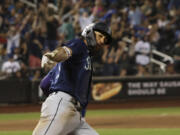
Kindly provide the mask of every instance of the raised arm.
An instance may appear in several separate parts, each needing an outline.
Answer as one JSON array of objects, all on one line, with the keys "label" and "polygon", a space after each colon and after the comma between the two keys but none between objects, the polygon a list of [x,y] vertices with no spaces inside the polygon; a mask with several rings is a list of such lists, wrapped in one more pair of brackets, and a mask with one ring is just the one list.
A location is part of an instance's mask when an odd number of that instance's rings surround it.
[{"label": "raised arm", "polygon": [[57,62],[65,61],[66,60],[71,56],[72,56],[72,50],[70,48],[63,46],[65,47],[60,47],[51,52],[49,52],[43,55],[47,56],[50,60]]},{"label": "raised arm", "polygon": [[65,47],[60,47],[51,52],[48,52],[43,55],[41,63],[41,67],[45,69],[47,71],[48,71],[53,67],[59,62],[67,60],[70,56],[71,58],[72,52],[73,51],[69,48],[64,46]]}]

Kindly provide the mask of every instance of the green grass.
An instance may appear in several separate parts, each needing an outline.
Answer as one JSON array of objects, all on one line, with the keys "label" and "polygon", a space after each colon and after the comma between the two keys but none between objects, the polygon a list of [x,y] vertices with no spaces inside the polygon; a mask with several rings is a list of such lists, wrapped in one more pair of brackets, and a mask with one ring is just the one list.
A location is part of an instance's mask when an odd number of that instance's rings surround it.
[{"label": "green grass", "polygon": [[[170,107],[168,108],[156,108],[138,109],[129,109],[105,110],[88,110],[87,113],[87,117],[92,117],[107,116],[107,117],[111,115],[116,116],[138,116],[147,115],[145,116],[152,115],[180,115],[180,107]],[[38,112],[32,113],[12,113],[0,114],[0,121],[6,120],[18,120],[39,119],[40,113]]]},{"label": "green grass", "polygon": [[4,121],[11,120],[26,120],[33,119],[31,120],[35,119],[39,119],[40,115],[39,111],[38,113],[12,113],[4,114],[0,114],[0,121],[6,120]]},{"label": "green grass", "polygon": [[32,135],[32,131],[0,131],[0,135]]},{"label": "green grass", "polygon": [[132,116],[136,115],[134,116],[141,115],[139,116],[146,115],[180,115],[180,107],[172,107],[174,108],[168,107],[170,108],[154,108],[138,109],[127,109],[111,110],[91,110],[87,111],[87,116],[94,116],[92,117],[97,116],[97,117],[100,116],[104,115],[107,116],[111,115],[115,116],[117,115],[124,116]]},{"label": "green grass", "polygon": [[[116,116],[139,116],[158,115],[180,115],[180,107],[171,107],[169,108],[158,108],[138,109],[129,109],[109,110],[88,110],[87,113],[87,117],[94,117],[107,116],[107,117],[111,115]],[[108,128],[100,128],[96,129],[100,135],[180,135],[180,128],[169,128],[171,129],[165,128],[154,128],[156,129],[148,128],[127,128],[129,129],[122,128],[118,129],[116,128],[112,129]],[[0,121],[15,120],[26,120],[30,119],[34,120],[38,120],[40,115],[40,112],[35,112],[37,113],[32,112],[34,113],[16,113],[0,114]],[[0,131],[0,135],[31,135],[32,133],[32,131]]]},{"label": "green grass", "polygon": [[154,129],[144,128],[146,129],[142,128],[144,129],[139,128],[141,129],[137,128],[139,129],[97,129],[97,131],[98,131],[100,135],[179,135],[180,133],[180,129],[163,129],[165,128],[161,129]]},{"label": "green grass", "polygon": [[[152,129],[148,128],[144,129],[145,128],[141,129],[115,129],[117,128],[113,129],[106,129],[102,128],[104,129],[96,129],[99,134],[102,135],[179,135],[180,133],[180,129],[175,128],[173,129],[167,129],[163,128],[159,129]],[[32,131],[0,131],[0,135],[31,135],[32,133]]]}]

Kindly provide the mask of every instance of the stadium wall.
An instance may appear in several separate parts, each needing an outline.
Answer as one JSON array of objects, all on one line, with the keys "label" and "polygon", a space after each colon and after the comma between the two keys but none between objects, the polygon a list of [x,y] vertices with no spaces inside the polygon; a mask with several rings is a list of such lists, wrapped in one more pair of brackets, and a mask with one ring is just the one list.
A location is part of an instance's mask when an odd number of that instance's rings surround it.
[{"label": "stadium wall", "polygon": [[[129,77],[116,77],[112,76],[110,77],[93,77],[92,93],[91,94],[90,101],[93,102],[117,102],[123,100],[142,99],[149,100],[157,98],[157,99],[176,98],[180,98],[180,76],[159,76],[137,77],[133,77],[135,76]],[[16,103],[37,103],[45,98],[40,89],[39,86],[40,81],[30,82],[32,81],[24,80],[0,80],[0,88],[1,92],[0,97],[0,103],[9,103],[7,104]]]}]

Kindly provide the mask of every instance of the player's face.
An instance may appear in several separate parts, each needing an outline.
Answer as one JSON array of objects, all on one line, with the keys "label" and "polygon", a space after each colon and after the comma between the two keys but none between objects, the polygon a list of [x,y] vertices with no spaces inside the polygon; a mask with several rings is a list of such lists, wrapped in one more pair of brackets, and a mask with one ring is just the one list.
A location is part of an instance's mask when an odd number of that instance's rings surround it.
[{"label": "player's face", "polygon": [[97,44],[97,49],[102,48],[105,44],[107,40],[107,37],[101,33],[97,31],[95,31],[95,35]]}]

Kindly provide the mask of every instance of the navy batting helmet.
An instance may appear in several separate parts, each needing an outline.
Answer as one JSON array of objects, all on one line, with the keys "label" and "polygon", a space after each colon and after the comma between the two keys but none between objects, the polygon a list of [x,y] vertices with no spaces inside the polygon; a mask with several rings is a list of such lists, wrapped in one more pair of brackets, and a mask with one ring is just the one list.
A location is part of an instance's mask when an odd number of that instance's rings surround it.
[{"label": "navy batting helmet", "polygon": [[96,46],[97,44],[95,36],[94,31],[97,31],[101,33],[106,36],[107,40],[106,38],[105,44],[110,44],[112,40],[111,33],[111,29],[107,26],[108,25],[102,22],[96,22],[98,23],[93,23],[85,27],[85,28],[82,33],[82,36],[86,39],[88,47],[90,47],[91,48]]}]

